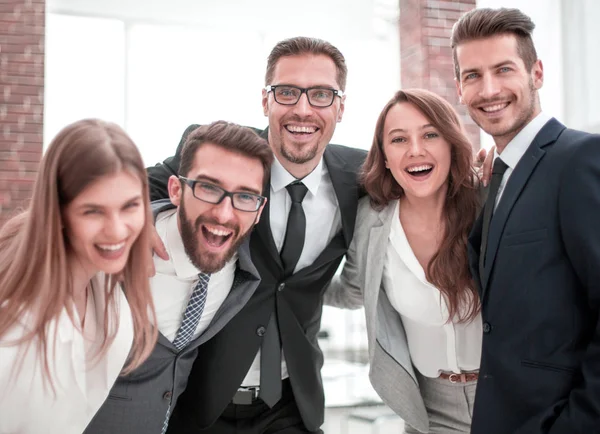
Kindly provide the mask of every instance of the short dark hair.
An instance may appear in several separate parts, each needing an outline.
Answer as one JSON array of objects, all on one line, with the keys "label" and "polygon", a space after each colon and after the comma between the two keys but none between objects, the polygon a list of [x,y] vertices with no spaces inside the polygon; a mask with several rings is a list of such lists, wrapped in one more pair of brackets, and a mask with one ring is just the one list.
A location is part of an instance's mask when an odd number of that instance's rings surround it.
[{"label": "short dark hair", "polygon": [[281,41],[275,45],[268,58],[267,68],[265,78],[265,85],[273,84],[272,81],[276,65],[281,57],[303,55],[303,54],[324,55],[328,57],[334,62],[337,72],[336,80],[341,90],[345,91],[347,75],[347,68],[344,56],[337,48],[330,43],[321,39],[305,37],[295,37]]},{"label": "short dark hair", "polygon": [[457,59],[457,46],[465,42],[505,34],[511,34],[516,36],[518,53],[529,72],[538,58],[532,38],[532,34],[535,26],[531,18],[518,9],[514,8],[500,8],[496,9],[486,8],[472,10],[464,14],[453,26],[451,38],[451,43],[456,80],[460,80],[460,68]]},{"label": "short dark hair", "polygon": [[264,172],[263,183],[263,188],[268,184],[270,177],[270,170],[273,160],[273,153],[266,140],[262,138],[255,132],[252,129],[224,121],[217,121],[208,125],[200,126],[189,134],[183,147],[178,175],[183,176],[187,176],[193,165],[195,157],[197,151],[203,144],[208,143],[218,146],[226,150],[237,153],[250,158],[258,159],[262,164]]}]

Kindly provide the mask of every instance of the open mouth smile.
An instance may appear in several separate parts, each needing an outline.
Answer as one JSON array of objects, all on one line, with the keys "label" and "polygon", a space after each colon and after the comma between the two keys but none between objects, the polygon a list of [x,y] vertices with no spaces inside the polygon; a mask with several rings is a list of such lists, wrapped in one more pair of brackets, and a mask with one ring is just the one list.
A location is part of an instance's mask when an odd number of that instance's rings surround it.
[{"label": "open mouth smile", "polygon": [[229,229],[211,226],[205,225],[201,225],[201,231],[203,236],[207,243],[210,247],[219,248],[223,247],[226,242],[232,237],[234,231]]}]

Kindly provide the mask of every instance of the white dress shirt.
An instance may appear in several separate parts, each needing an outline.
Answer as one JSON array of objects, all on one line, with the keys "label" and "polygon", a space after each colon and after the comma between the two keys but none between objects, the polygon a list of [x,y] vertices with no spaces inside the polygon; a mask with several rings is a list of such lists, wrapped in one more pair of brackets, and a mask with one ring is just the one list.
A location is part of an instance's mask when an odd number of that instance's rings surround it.
[{"label": "white dress shirt", "polygon": [[[341,229],[341,214],[333,185],[326,166],[322,158],[313,171],[302,180],[308,191],[302,203],[306,219],[306,230],[304,246],[294,272],[298,271],[312,264]],[[282,166],[279,161],[275,158],[271,168],[270,193],[270,211],[269,215],[271,232],[277,249],[281,252],[287,226],[287,221],[292,202],[286,186],[297,179]],[[260,384],[260,349],[242,385],[247,386],[256,386]],[[288,377],[286,364],[282,353],[282,378]]]},{"label": "white dress shirt", "polygon": [[[51,340],[56,336],[56,344],[48,343],[50,373],[54,392],[45,377],[44,369],[38,356],[37,342],[33,341],[31,345],[5,346],[7,342],[14,341],[30,331],[31,321],[27,313],[0,341],[0,434],[81,434],[103,403],[126,362],[133,340],[133,326],[130,309],[122,290],[115,291],[119,325],[114,340],[103,357],[97,358],[99,346],[103,339],[105,296],[103,275],[92,279],[92,290],[88,292],[85,320],[83,330],[75,309],[75,324],[71,321],[65,308],[57,320],[50,324],[47,337]],[[111,328],[115,326],[115,318],[111,316]]]},{"label": "white dress shirt", "polygon": [[448,322],[448,309],[447,304],[439,289],[427,281],[424,271],[411,248],[399,218],[399,200],[391,226],[383,273],[383,284],[391,304],[400,315],[406,334],[411,358],[414,365],[423,376],[437,378],[441,372],[458,372],[479,370],[482,336],[482,322],[480,313],[471,323]]},{"label": "white dress shirt", "polygon": [[[168,339],[173,342],[175,338],[194,287],[198,279],[198,275],[201,271],[192,264],[185,251],[177,223],[177,209],[172,209],[158,214],[155,225],[157,232],[164,244],[170,259],[165,261],[155,255],[154,262],[156,273],[150,282],[157,318],[159,331]],[[195,339],[207,329],[216,313],[230,292],[234,280],[237,260],[237,252],[222,269],[215,273],[211,274],[207,290],[207,296],[203,312],[194,334],[191,339]]]},{"label": "white dress shirt", "polygon": [[552,117],[541,112],[514,137],[507,145],[500,155],[495,148],[495,152],[494,159],[500,156],[501,159],[508,167],[504,174],[500,184],[496,198],[495,209],[499,203],[506,185],[510,176],[518,163],[525,153],[535,137],[543,127]]}]

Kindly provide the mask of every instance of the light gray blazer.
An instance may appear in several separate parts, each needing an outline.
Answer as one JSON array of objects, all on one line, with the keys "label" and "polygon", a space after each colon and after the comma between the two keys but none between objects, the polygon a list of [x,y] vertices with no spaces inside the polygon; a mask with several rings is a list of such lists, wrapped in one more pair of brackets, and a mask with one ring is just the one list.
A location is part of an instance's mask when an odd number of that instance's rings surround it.
[{"label": "light gray blazer", "polygon": [[325,294],[325,303],[332,306],[355,309],[364,305],[368,338],[369,359],[370,367],[369,377],[374,388],[385,403],[415,429],[425,433],[429,431],[429,421],[410,356],[406,335],[400,316],[392,306],[382,286],[383,269],[391,226],[395,213],[396,201],[391,201],[382,211],[376,211],[370,206],[369,197],[364,197],[359,203],[354,234],[341,275],[335,276]]}]

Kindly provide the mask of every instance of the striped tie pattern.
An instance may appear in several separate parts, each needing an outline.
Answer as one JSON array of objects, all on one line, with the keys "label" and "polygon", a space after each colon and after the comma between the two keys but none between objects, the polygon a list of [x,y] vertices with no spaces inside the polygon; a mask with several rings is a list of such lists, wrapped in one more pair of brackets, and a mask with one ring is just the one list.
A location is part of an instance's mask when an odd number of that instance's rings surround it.
[{"label": "striped tie pattern", "polygon": [[[177,332],[173,345],[180,351],[188,344],[194,334],[202,314],[206,302],[208,283],[210,278],[210,274],[200,273],[198,276],[199,280],[195,285],[189,300],[180,326]],[[161,433],[165,434],[167,430],[170,416],[170,411],[171,405],[169,404]]]}]

